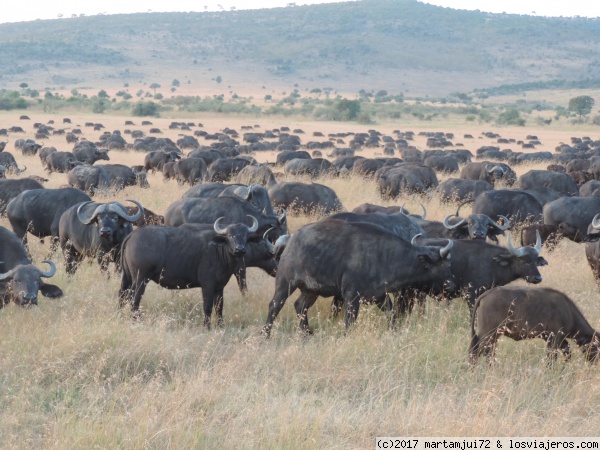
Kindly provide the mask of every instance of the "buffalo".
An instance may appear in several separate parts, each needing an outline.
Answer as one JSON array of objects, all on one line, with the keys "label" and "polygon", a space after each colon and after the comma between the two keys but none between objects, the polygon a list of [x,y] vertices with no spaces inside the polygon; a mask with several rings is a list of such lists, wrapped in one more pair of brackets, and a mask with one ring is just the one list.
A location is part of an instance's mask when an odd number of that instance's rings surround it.
[{"label": "buffalo", "polygon": [[547,342],[547,352],[550,363],[556,360],[558,350],[569,360],[571,353],[567,339],[573,339],[583,350],[588,361],[597,361],[600,350],[600,335],[590,325],[573,301],[563,293],[554,289],[545,288],[514,287],[497,287],[486,292],[477,299],[471,323],[471,342],[469,348],[469,357],[471,365],[475,365],[482,354],[492,363],[496,344],[499,337],[503,335],[518,341],[523,339],[540,338]]},{"label": "buffalo", "polygon": [[383,304],[388,292],[397,292],[405,288],[418,286],[432,288],[435,293],[453,289],[455,284],[450,269],[451,242],[444,246],[415,246],[387,230],[373,224],[360,222],[354,223],[333,219],[329,219],[304,226],[290,238],[282,254],[277,271],[275,293],[270,303],[266,323],[263,331],[268,337],[274,321],[289,296],[298,288],[302,294],[295,303],[296,312],[300,320],[300,328],[306,332],[310,332],[306,313],[319,296],[343,298],[346,310],[345,321],[347,329],[357,319],[361,298]]},{"label": "buffalo", "polygon": [[56,265],[51,261],[41,261],[49,265],[49,270],[43,271],[32,265],[24,245],[18,237],[4,227],[0,227],[0,308],[11,301],[21,306],[37,305],[38,292],[49,298],[57,298],[63,295],[62,290],[57,286],[45,283],[41,278],[51,278],[56,272]]},{"label": "buffalo", "polygon": [[215,307],[219,326],[223,325],[223,290],[239,265],[239,259],[243,258],[249,237],[258,230],[258,220],[250,215],[253,224],[249,226],[242,223],[234,223],[226,226],[222,224],[223,218],[219,218],[214,222],[213,230],[203,230],[199,231],[189,228],[147,226],[136,230],[124,241],[122,251],[122,263],[123,271],[121,285],[119,292],[119,303],[122,308],[128,301],[133,311],[137,312],[147,284],[150,280],[168,289],[184,289],[200,287],[202,291],[204,316],[204,326],[210,328],[213,307]]},{"label": "buffalo", "polygon": [[299,182],[284,182],[271,186],[268,190],[268,194],[272,204],[276,208],[282,208],[286,210],[295,210],[307,214],[312,212],[320,214],[328,214],[344,209],[334,190],[326,186],[315,183],[308,184]]},{"label": "buffalo", "polygon": [[62,188],[60,189],[37,189],[24,191],[11,200],[6,209],[7,216],[15,234],[19,238],[26,244],[27,240],[27,232],[39,238],[52,236],[51,251],[57,249],[59,236],[59,222],[63,213],[75,204],[91,200],[89,196],[77,188]]},{"label": "buffalo", "polygon": [[132,224],[142,217],[144,209],[140,203],[134,200],[128,200],[138,206],[137,214],[129,215],[125,207],[117,201],[103,204],[90,201],[76,204],[65,211],[59,220],[59,231],[60,245],[64,254],[67,273],[74,274],[79,263],[87,256],[96,257],[102,271],[106,272],[108,267],[109,259],[119,263],[120,247],[125,238],[133,231]]}]

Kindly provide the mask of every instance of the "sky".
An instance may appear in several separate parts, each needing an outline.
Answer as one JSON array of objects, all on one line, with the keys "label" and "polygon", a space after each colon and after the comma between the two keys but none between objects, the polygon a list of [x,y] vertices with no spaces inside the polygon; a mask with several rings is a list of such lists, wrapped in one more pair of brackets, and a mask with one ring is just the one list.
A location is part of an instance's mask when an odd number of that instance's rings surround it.
[{"label": "sky", "polygon": [[[0,17],[0,23],[28,21],[43,19],[67,18],[77,15],[115,14],[141,12],[164,12],[175,11],[190,12],[213,11],[237,9],[250,9],[284,7],[292,2],[297,5],[331,3],[354,0],[191,0],[105,0],[97,1],[67,0],[21,0],[4,8]],[[478,10],[487,12],[525,14],[548,16],[560,16],[569,17],[573,16],[600,17],[600,1],[596,0],[479,0],[422,0],[426,3],[458,9]]]}]

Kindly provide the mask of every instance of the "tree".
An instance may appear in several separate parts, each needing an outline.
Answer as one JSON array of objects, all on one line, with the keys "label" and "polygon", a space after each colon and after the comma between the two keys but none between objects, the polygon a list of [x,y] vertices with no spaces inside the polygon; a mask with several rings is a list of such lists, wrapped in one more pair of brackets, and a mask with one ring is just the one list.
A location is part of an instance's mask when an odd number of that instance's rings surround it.
[{"label": "tree", "polygon": [[152,83],[149,87],[149,88],[154,90],[154,94],[156,94],[156,89],[160,88],[161,86],[160,84],[156,83]]},{"label": "tree", "polygon": [[359,114],[361,110],[361,106],[360,101],[356,100],[340,99],[335,105],[335,109],[342,114],[342,120],[352,120],[356,119]]},{"label": "tree", "polygon": [[133,106],[132,111],[132,116],[158,116],[159,108],[157,104],[151,101],[146,102],[140,101]]},{"label": "tree", "polygon": [[105,98],[105,99],[109,97],[109,96],[105,90],[100,90],[98,93],[98,97],[101,98]]},{"label": "tree", "polygon": [[585,95],[579,96],[569,99],[568,110],[572,111],[578,114],[580,119],[584,115],[590,114],[595,102],[595,101],[592,97]]},{"label": "tree", "polygon": [[222,82],[222,78],[219,74],[215,79],[215,80],[217,83],[221,83]]},{"label": "tree", "polygon": [[28,84],[24,82],[23,82],[18,86],[21,87],[23,89],[24,89],[28,88]]},{"label": "tree", "polygon": [[180,85],[180,81],[178,79],[174,79],[171,84],[171,85],[175,87],[179,87]]}]

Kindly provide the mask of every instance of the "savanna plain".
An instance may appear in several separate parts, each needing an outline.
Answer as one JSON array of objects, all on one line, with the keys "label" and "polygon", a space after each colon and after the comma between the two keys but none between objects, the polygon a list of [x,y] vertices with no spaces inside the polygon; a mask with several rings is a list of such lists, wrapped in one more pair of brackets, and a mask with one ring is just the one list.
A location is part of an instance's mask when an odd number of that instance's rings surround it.
[{"label": "savanna plain", "polygon": [[[52,257],[59,269],[51,281],[63,289],[64,297],[52,300],[41,297],[39,307],[24,309],[11,304],[0,311],[0,446],[4,448],[125,448],[304,448],[375,448],[375,436],[597,436],[600,431],[600,371],[576,351],[571,361],[547,366],[544,343],[540,340],[516,342],[501,338],[497,351],[497,363],[489,368],[483,361],[470,371],[466,357],[470,336],[469,311],[463,299],[440,302],[428,299],[424,315],[412,314],[394,331],[388,330],[386,318],[374,306],[362,306],[356,325],[346,334],[342,320],[330,318],[330,299],[320,299],[308,315],[315,332],[307,338],[298,332],[292,296],[284,306],[269,340],[260,334],[275,281],[259,269],[248,269],[248,294],[243,297],[233,279],[225,289],[224,326],[208,331],[202,325],[202,297],[199,289],[168,291],[151,283],[142,299],[142,318],[134,321],[129,311],[117,308],[120,276],[111,269],[110,277],[101,276],[97,262],[84,262],[74,276],[67,276],[60,251]],[[328,133],[375,130],[391,136],[394,129],[454,132],[453,141],[472,151],[495,142],[481,135],[483,131],[494,131],[507,138],[523,139],[535,133],[543,144],[536,150],[550,150],[574,136],[600,136],[596,126],[503,127],[440,121],[426,124],[400,121],[370,125],[313,122],[300,119],[194,115],[149,119],[175,142],[181,130],[169,130],[170,121],[202,123],[204,130],[213,133],[229,127],[241,132],[244,124],[259,132],[284,126],[303,129],[302,141],[326,140]],[[19,120],[18,112],[0,114],[0,128],[21,125],[27,133],[9,135],[7,147],[28,170],[23,175],[47,176],[46,187],[55,188],[66,184],[66,174],[45,174],[37,156],[25,157],[13,149],[15,139],[34,136],[33,123],[54,120],[54,128],[82,128],[82,137],[96,142],[103,131],[142,129],[141,118],[110,115],[27,112],[31,120]],[[553,252],[541,251],[550,264],[540,269],[544,279],[540,286],[557,288],[573,298],[593,327],[600,327],[600,294],[584,255],[584,246],[564,239]],[[426,206],[429,218],[439,220],[456,210],[456,205],[440,203],[436,195],[404,196],[392,202],[381,200],[374,181],[353,176],[315,180],[333,188],[348,211],[361,203],[404,204],[412,211],[420,211],[419,202]],[[189,188],[149,173],[150,190],[131,186],[105,199],[122,201],[132,198],[160,214]],[[111,163],[143,164],[144,152],[111,150]],[[29,237],[32,255],[36,264],[47,257],[49,245]],[[314,216],[289,216],[290,232],[318,218]],[[72,150],[63,136],[53,136],[44,142],[61,150]],[[518,175],[546,164],[529,164],[515,167]],[[254,156],[261,162],[276,160],[274,153],[264,152]],[[106,128],[97,132],[83,123],[100,121]],[[424,151],[426,138],[417,135],[413,144]],[[364,149],[361,154],[375,155],[383,149]],[[322,131],[325,138],[312,138],[313,131]],[[11,228],[6,218],[0,218],[0,225]],[[63,117],[70,117],[73,124],[62,124]],[[125,126],[125,120],[134,120],[135,126]]]}]

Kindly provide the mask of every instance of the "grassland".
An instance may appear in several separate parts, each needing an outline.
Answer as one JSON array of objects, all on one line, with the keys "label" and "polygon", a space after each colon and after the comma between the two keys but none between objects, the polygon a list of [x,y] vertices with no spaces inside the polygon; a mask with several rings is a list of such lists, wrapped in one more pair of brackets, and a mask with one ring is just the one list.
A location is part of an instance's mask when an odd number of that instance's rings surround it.
[{"label": "grassland", "polygon": [[[253,268],[248,271],[249,294],[243,298],[234,281],[225,288],[224,329],[207,331],[203,328],[200,290],[168,291],[150,284],[142,300],[143,317],[136,321],[117,309],[118,274],[103,279],[96,263],[84,263],[73,278],[66,275],[60,254],[54,256],[60,269],[52,280],[66,292],[62,299],[41,299],[38,308],[23,309],[11,304],[0,311],[0,447],[17,449],[32,448],[64,449],[83,448],[230,448],[317,449],[374,448],[376,436],[570,436],[597,436],[600,407],[600,377],[597,366],[589,366],[578,352],[570,362],[547,367],[543,343],[500,340],[497,364],[490,369],[483,364],[469,372],[466,355],[469,338],[468,310],[462,300],[439,304],[429,299],[425,316],[412,315],[395,333],[387,330],[385,318],[373,307],[362,307],[357,324],[346,336],[342,322],[329,317],[329,299],[320,299],[309,314],[316,333],[308,339],[299,335],[291,297],[276,322],[271,340],[265,340],[260,331],[273,290],[273,279]],[[588,135],[598,139],[597,129],[565,124],[542,128],[496,128],[454,121],[429,123],[400,121],[367,126],[348,123],[319,123],[286,118],[246,118],[190,115],[150,120],[174,141],[179,131],[166,129],[171,120],[202,122],[208,132],[259,124],[261,130],[287,126],[304,129],[303,141],[312,140],[312,132],[366,131],[370,127],[389,135],[393,129],[452,131],[467,149],[494,143],[481,135],[482,131],[497,131],[504,137],[522,139],[528,134],[537,134],[546,151],[574,136]],[[599,291],[585,260],[583,245],[563,241],[553,253],[543,252],[550,265],[542,268],[543,286],[558,288],[573,298],[593,325],[600,326]],[[131,197],[160,213],[187,189],[162,180],[162,175],[149,174],[150,190],[131,187],[108,198],[122,201]],[[125,116],[87,116],[74,111],[61,115],[31,113],[31,121],[18,121],[18,113],[0,115],[0,127],[21,124],[30,138],[33,122],[54,122],[60,128],[63,116],[70,116],[74,127],[88,121],[104,123],[106,130],[124,129]],[[379,199],[374,182],[357,177],[324,179],[319,181],[335,189],[347,210],[365,202],[387,204]],[[440,219],[456,209],[429,196],[396,200],[417,211],[419,201],[426,205],[430,218]],[[144,159],[141,153],[112,151],[111,162],[138,164]],[[17,156],[31,174],[44,175],[37,157]],[[30,239],[35,262],[45,259],[49,246]],[[46,187],[57,187],[66,183],[66,175],[52,174]],[[291,232],[315,217],[289,217]],[[64,138],[54,136],[44,144],[68,151]],[[101,132],[82,127],[85,137],[95,141]],[[517,167],[519,175],[541,164]],[[12,150],[14,140],[25,136],[10,135],[7,150]],[[416,137],[415,145],[425,149],[425,137]],[[262,161],[275,159],[271,153],[256,156]],[[6,218],[0,218],[0,225],[11,228]],[[464,132],[476,138],[462,139]]]}]

